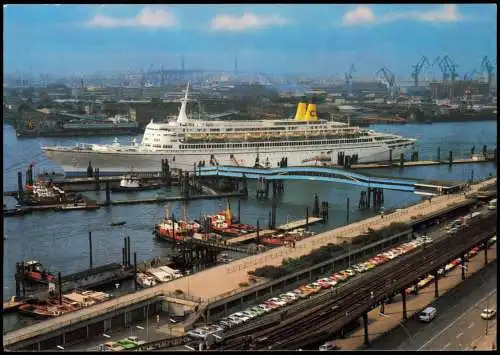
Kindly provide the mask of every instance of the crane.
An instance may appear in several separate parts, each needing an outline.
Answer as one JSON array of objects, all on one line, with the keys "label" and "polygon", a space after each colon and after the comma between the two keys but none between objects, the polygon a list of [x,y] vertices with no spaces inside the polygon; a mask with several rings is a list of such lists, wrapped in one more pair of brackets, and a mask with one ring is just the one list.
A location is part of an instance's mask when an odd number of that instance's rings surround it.
[{"label": "crane", "polygon": [[443,58],[444,65],[448,68],[447,69],[452,81],[456,81],[454,80],[458,77],[458,73],[456,71],[456,69],[458,66],[454,64],[454,63],[448,55],[446,55]]},{"label": "crane", "polygon": [[385,67],[382,68],[378,70],[376,74],[380,77],[380,74],[382,74],[384,79],[382,80],[386,85],[389,91],[390,96],[394,96],[396,87],[395,86],[395,76],[390,70]]},{"label": "crane", "polygon": [[470,72],[465,74],[464,75],[463,80],[465,81],[469,80],[473,80],[475,76],[478,76],[476,75],[480,73],[475,69]]},{"label": "crane", "polygon": [[427,68],[430,66],[428,59],[424,56],[423,55],[419,62],[415,65],[413,66],[414,70],[414,71],[412,74],[412,78],[414,79],[414,83],[415,87],[418,87],[419,81],[419,76],[421,71],[425,64]]},{"label": "crane", "polygon": [[356,72],[354,65],[355,64],[352,64],[348,73],[345,73],[345,82],[348,88],[348,94],[349,96],[352,95],[352,73],[355,72]]},{"label": "crane", "polygon": [[489,88],[491,85],[494,73],[494,67],[492,63],[491,64],[487,56],[484,56],[482,60],[480,68],[481,74],[485,75],[484,74],[486,71],[487,77],[487,81]]},{"label": "crane", "polygon": [[433,67],[437,64],[439,67],[443,75],[443,81],[445,81],[447,80],[449,76],[448,69],[444,64],[444,59],[443,59],[439,56],[437,57],[436,57],[432,64]]}]

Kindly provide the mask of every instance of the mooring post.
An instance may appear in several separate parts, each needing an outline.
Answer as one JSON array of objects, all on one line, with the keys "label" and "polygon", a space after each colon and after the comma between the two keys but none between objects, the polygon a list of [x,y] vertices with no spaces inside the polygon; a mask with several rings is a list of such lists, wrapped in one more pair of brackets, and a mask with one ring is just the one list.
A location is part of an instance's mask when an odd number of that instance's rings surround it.
[{"label": "mooring post", "polygon": [[259,233],[260,228],[259,224],[259,220],[257,220],[257,224],[256,228],[257,226],[256,235],[257,242],[260,242]]},{"label": "mooring post", "polygon": [[126,248],[122,247],[122,265],[125,266],[125,249]]},{"label": "mooring post", "polygon": [[308,207],[306,207],[306,222],[305,229],[308,230],[309,224],[309,216]]},{"label": "mooring post", "polygon": [[393,151],[391,148],[389,151],[389,162],[390,166],[392,166],[393,160],[393,155],[392,157]]},{"label": "mooring post", "polygon": [[110,185],[109,181],[106,181],[106,205],[109,206],[111,201],[110,200]]},{"label": "mooring post", "polygon": [[437,150],[437,161],[440,161],[440,147],[438,147]]},{"label": "mooring post", "polygon": [[22,204],[23,198],[23,189],[22,176],[22,172],[18,172],[18,200],[20,204]]},{"label": "mooring post", "polygon": [[127,253],[128,251],[127,258],[127,266],[130,267],[131,267],[131,255],[130,242],[130,238],[131,237],[127,236]]},{"label": "mooring post", "polygon": [[127,265],[127,241],[125,236],[124,238],[124,264],[123,264],[125,268]]},{"label": "mooring post", "polygon": [[404,167],[404,155],[402,152],[400,155],[400,168]]},{"label": "mooring post", "polygon": [[58,272],[58,283],[59,299],[59,304],[62,304],[62,283],[61,279],[62,280],[61,274],[62,273]]},{"label": "mooring post", "polygon": [[452,165],[453,161],[453,154],[451,150],[449,152],[449,165]]},{"label": "mooring post", "polygon": [[137,252],[134,252],[134,285],[136,291],[138,287],[137,282]]},{"label": "mooring post", "polygon": [[92,270],[93,266],[92,253],[93,255],[92,244],[92,238],[90,230],[89,232],[89,258],[90,270]]}]

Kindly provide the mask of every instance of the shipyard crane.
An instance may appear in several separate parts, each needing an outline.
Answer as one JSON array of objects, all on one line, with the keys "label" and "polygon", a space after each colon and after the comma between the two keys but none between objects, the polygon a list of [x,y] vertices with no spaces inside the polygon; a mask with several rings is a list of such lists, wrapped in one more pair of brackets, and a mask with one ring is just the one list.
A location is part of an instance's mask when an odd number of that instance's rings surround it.
[{"label": "shipyard crane", "polygon": [[445,57],[443,57],[443,63],[446,67],[450,77],[452,81],[456,81],[454,80],[459,76],[456,70],[456,69],[458,66],[454,64],[454,63],[448,55],[445,55]]},{"label": "shipyard crane", "polygon": [[414,86],[417,87],[418,87],[419,81],[419,76],[424,66],[424,65],[428,68],[430,65],[428,59],[424,56],[423,55],[419,62],[415,65],[413,66],[414,70],[413,74],[412,72],[412,77],[414,80]]},{"label": "shipyard crane", "polygon": [[443,59],[439,56],[433,61],[432,65],[433,67],[437,64],[439,67],[443,75],[443,82],[447,80],[449,76],[448,69],[444,64],[444,59]]},{"label": "shipyard crane", "polygon": [[481,74],[476,70],[475,69],[470,72],[465,74],[464,75],[463,80],[465,81],[470,80],[474,80],[474,76],[475,77],[478,75],[476,74]]},{"label": "shipyard crane", "polygon": [[352,64],[348,73],[345,73],[345,82],[348,88],[348,94],[349,96],[352,95],[352,73],[355,72],[356,72],[354,65],[355,64]]},{"label": "shipyard crane", "polygon": [[494,73],[494,66],[489,60],[487,56],[484,56],[481,63],[480,69],[480,73],[484,75],[485,71],[487,75],[487,82],[489,87],[491,87],[491,85]]},{"label": "shipyard crane", "polygon": [[380,80],[387,86],[390,96],[394,96],[396,87],[395,84],[395,76],[390,70],[385,67],[382,68],[378,70],[376,74],[380,79],[380,74],[384,75],[383,76],[383,80]]}]

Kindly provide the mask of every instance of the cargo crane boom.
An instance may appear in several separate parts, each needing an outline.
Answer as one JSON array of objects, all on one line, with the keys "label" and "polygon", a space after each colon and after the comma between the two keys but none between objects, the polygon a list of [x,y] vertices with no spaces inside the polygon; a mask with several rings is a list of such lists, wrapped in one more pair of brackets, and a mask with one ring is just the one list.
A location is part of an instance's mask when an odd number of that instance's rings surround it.
[{"label": "cargo crane boom", "polygon": [[495,69],[494,65],[490,62],[487,56],[484,56],[482,60],[480,69],[482,74],[484,75],[485,71],[487,75],[487,81],[490,92],[491,94],[491,86],[494,74],[494,69]]},{"label": "cargo crane boom", "polygon": [[348,95],[352,95],[352,73],[356,71],[355,70],[354,64],[352,64],[348,73],[345,74],[345,82],[348,88]]},{"label": "cargo crane boom", "polygon": [[414,70],[414,71],[412,74],[412,78],[414,79],[414,83],[415,87],[418,87],[419,81],[419,76],[425,64],[427,68],[430,66],[428,59],[424,56],[423,55],[419,62],[415,65],[413,66]]},{"label": "cargo crane boom", "polygon": [[454,64],[454,63],[448,55],[446,55],[443,59],[443,63],[446,67],[450,76],[452,81],[456,81],[454,80],[459,76],[456,70],[456,69],[458,66]]},{"label": "cargo crane boom", "polygon": [[387,86],[391,97],[394,96],[395,92],[395,75],[388,69],[384,67],[378,70],[376,74],[380,77],[380,73],[381,75],[382,73],[384,80],[381,81],[384,82]]},{"label": "cargo crane boom", "polygon": [[439,56],[433,61],[432,65],[433,67],[437,64],[439,67],[442,73],[443,77],[443,82],[447,80],[449,76],[449,74],[447,70],[447,68],[444,64],[444,59],[443,59]]}]

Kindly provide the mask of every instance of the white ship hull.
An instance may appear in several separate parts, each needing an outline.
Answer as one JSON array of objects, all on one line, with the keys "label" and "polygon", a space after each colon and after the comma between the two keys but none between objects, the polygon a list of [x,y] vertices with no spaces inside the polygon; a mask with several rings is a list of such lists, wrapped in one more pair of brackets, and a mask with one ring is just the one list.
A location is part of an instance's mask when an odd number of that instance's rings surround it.
[{"label": "white ship hull", "polygon": [[[294,147],[287,150],[283,147],[279,149],[262,151],[262,149],[251,151],[250,149],[245,152],[209,152],[183,151],[176,154],[169,152],[139,152],[135,151],[127,152],[104,152],[68,150],[69,151],[45,149],[45,154],[53,161],[61,166],[66,173],[82,173],[86,172],[90,161],[93,168],[99,168],[100,175],[121,174],[131,171],[146,172],[157,172],[161,170],[161,160],[167,158],[171,168],[181,169],[191,171],[200,161],[204,161],[206,166],[210,166],[210,157],[214,156],[219,165],[225,165],[254,166],[258,154],[260,164],[264,166],[268,160],[271,167],[277,167],[277,163],[286,156],[289,166],[318,165],[324,164],[314,158],[322,153],[331,158],[331,163],[336,164],[338,153],[343,152],[347,155],[358,154],[358,163],[364,163],[386,161],[390,159],[390,150],[385,144],[361,145],[331,147],[323,146],[313,150],[309,149],[298,150]],[[392,155],[393,160],[398,160],[401,153],[411,150],[411,146],[393,148]]]}]

